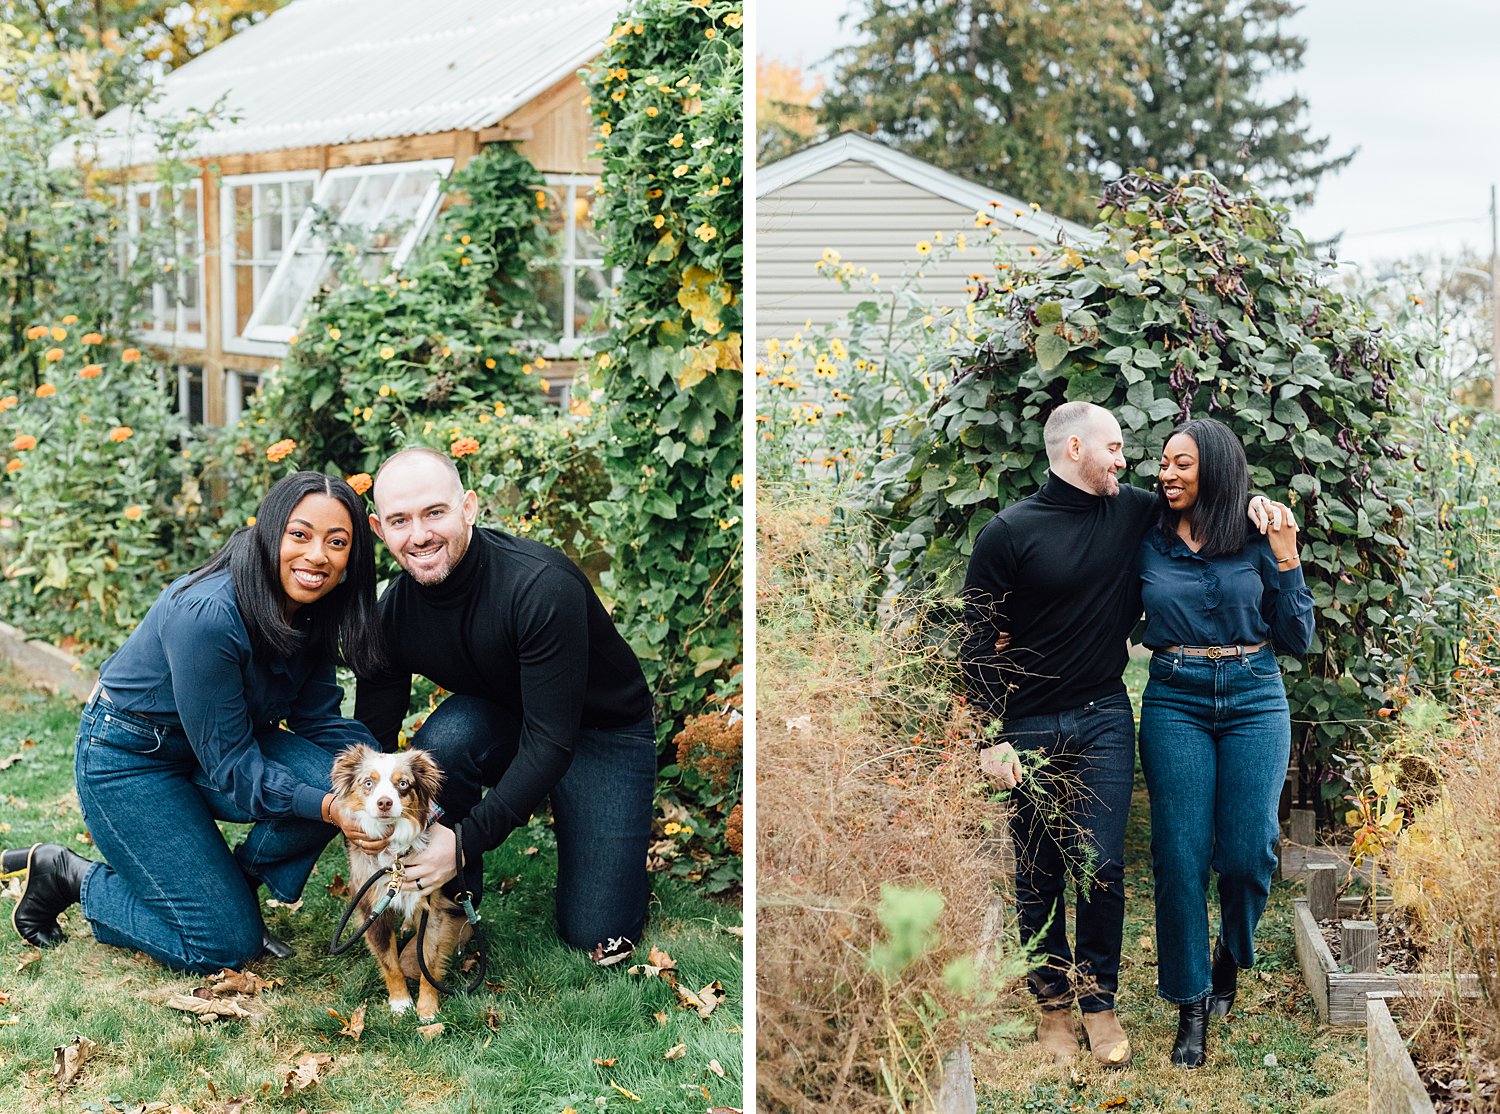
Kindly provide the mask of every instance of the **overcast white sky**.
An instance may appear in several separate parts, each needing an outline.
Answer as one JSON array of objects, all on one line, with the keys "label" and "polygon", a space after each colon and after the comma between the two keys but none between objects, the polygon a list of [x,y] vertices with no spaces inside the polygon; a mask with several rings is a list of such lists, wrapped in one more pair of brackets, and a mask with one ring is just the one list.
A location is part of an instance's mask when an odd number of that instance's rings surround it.
[{"label": "overcast white sky", "polygon": [[[1358,146],[1361,152],[1340,175],[1324,178],[1314,205],[1293,218],[1305,234],[1316,240],[1344,231],[1341,257],[1369,265],[1423,251],[1453,257],[1466,245],[1487,258],[1490,250],[1490,186],[1500,180],[1500,1],[1479,0],[1309,0],[1288,27],[1308,41],[1303,70],[1287,81],[1310,101],[1307,117],[1315,134],[1329,135],[1335,152]],[[840,15],[866,10],[858,0],[754,0],[756,51],[761,55],[831,77],[826,58],[836,48],[856,41],[852,21],[839,25]]]}]

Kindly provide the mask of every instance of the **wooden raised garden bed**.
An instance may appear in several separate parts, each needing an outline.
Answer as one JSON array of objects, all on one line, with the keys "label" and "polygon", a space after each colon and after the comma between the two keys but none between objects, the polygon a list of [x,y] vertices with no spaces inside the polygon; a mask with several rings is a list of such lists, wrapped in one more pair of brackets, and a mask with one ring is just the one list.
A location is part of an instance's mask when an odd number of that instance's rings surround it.
[{"label": "wooden raised garden bed", "polygon": [[1383,998],[1377,995],[1371,995],[1366,999],[1367,1065],[1369,1089],[1369,1114],[1434,1114],[1433,1104]]}]

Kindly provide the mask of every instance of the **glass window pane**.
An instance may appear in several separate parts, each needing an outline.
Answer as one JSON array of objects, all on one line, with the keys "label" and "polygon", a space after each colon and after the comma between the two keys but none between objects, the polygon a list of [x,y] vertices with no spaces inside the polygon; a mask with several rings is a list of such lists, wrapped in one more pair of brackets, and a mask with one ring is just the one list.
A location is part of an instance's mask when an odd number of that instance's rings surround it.
[{"label": "glass window pane", "polygon": [[597,235],[593,215],[594,203],[596,199],[594,190],[579,188],[574,203],[575,230],[575,259],[603,259],[604,249],[602,242]]}]

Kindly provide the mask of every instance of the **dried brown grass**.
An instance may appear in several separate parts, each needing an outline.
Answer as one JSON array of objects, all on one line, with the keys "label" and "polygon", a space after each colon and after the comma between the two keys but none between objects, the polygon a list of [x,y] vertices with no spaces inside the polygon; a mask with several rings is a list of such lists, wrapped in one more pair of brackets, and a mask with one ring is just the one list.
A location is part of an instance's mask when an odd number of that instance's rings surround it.
[{"label": "dried brown grass", "polygon": [[[987,935],[993,938],[999,863],[990,834],[999,818],[985,792],[961,709],[953,702],[954,666],[940,648],[924,643],[917,601],[887,602],[875,613],[862,524],[813,504],[782,504],[761,510],[758,590],[757,751],[758,800],[758,1096],[760,1109],[793,1111],[902,1110],[923,1102],[943,1056],[987,1026],[987,991],[957,988],[942,978],[946,965],[973,956]],[[873,972],[867,958],[884,936],[877,914],[882,884],[929,888],[945,899],[935,946],[892,981]],[[999,964],[991,961],[985,986],[1000,982]]]},{"label": "dried brown grass", "polygon": [[[1425,939],[1424,968],[1438,978],[1425,995],[1410,995],[1403,1012],[1409,1022],[1416,1055],[1453,1084],[1439,1110],[1500,1112],[1500,789],[1494,772],[1500,757],[1500,712],[1466,713],[1455,730],[1434,732],[1425,739],[1406,739],[1408,746],[1428,745],[1428,768],[1438,772],[1438,787],[1425,793],[1415,819],[1400,840],[1391,868],[1397,903],[1411,909]],[[1478,996],[1459,995],[1459,977],[1467,974],[1478,979]]]}]

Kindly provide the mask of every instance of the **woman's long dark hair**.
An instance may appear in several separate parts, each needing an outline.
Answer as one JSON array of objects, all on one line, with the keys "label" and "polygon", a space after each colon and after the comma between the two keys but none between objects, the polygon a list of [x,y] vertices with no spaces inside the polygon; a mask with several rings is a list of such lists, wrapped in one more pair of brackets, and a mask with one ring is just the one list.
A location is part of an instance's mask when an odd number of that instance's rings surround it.
[{"label": "woman's long dark hair", "polygon": [[[1197,501],[1192,509],[1191,528],[1194,539],[1202,543],[1199,553],[1206,557],[1237,553],[1249,540],[1251,530],[1246,512],[1249,496],[1248,464],[1241,442],[1227,426],[1211,417],[1180,423],[1170,435],[1186,434],[1196,443],[1198,451]],[[1176,536],[1181,514],[1170,507],[1158,484],[1159,527],[1168,538]]]},{"label": "woman's long dark hair", "polygon": [[[193,571],[181,590],[228,567],[231,572],[237,605],[258,658],[293,656],[307,641],[315,652],[351,667],[359,675],[379,672],[385,665],[384,645],[375,605],[374,545],[365,502],[342,478],[301,470],[275,483],[262,500],[252,525],[240,527],[208,562]],[[280,547],[290,516],[302,500],[313,493],[329,496],[344,505],[351,519],[351,545],[344,579],[324,597],[300,610],[310,621],[305,632],[288,623],[283,612],[286,596],[280,578]]]}]

